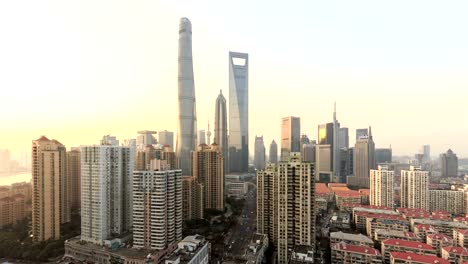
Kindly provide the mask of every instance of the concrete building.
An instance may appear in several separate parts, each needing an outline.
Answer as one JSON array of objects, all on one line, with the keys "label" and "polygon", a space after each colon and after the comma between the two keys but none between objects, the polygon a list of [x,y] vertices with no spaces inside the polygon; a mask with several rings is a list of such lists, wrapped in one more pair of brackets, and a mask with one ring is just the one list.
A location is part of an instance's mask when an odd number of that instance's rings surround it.
[{"label": "concrete building", "polygon": [[338,137],[339,149],[349,149],[349,129],[346,127],[342,127],[344,128],[339,128],[338,133]]},{"label": "concrete building", "polygon": [[193,175],[199,183],[202,183],[204,187],[204,192],[203,196],[204,200],[204,209],[214,209],[224,211],[224,191],[225,187],[224,180],[225,175],[224,172],[224,159],[220,150],[217,144],[213,143],[211,146],[205,145],[200,145],[197,150],[192,152],[192,163]]},{"label": "concrete building", "polygon": [[316,144],[303,144],[301,150],[301,154],[303,158],[304,161],[309,162],[314,162],[315,164],[316,158]]},{"label": "concrete building", "polygon": [[343,243],[336,243],[331,246],[331,254],[332,256],[331,263],[336,264],[340,263],[341,264],[378,264],[383,263],[382,256],[378,250],[373,248],[374,247],[361,246]]},{"label": "concrete building", "polygon": [[315,247],[315,228],[314,187],[315,181],[313,164],[302,161],[300,153],[292,152],[288,161],[283,161],[279,162],[278,175],[278,238],[277,247],[279,264],[287,263],[291,250],[297,245],[307,245]]},{"label": "concrete building", "polygon": [[369,128],[369,137],[362,137],[359,139],[357,141],[354,148],[353,164],[355,180],[357,182],[352,182],[349,184],[358,186],[362,188],[369,188],[370,181],[369,180],[369,174],[371,170],[376,168],[375,159],[375,146],[372,135],[371,128]]},{"label": "concrete building", "polygon": [[20,194],[14,194],[16,195],[0,198],[0,229],[6,225],[13,224],[13,225],[17,223],[17,221],[24,219],[26,217],[25,208],[25,204],[26,200],[24,195]]},{"label": "concrete building", "polygon": [[[439,220],[429,219],[425,218],[427,219],[411,219],[410,221],[413,231],[414,229],[416,234],[416,227],[421,224],[424,224],[434,230],[438,233],[444,234],[448,236],[453,236],[453,230],[458,229],[468,229],[468,225],[462,222],[453,222],[450,220]],[[426,231],[426,236],[427,234],[427,229]]]},{"label": "concrete building", "polygon": [[137,131],[138,135],[136,139],[136,145],[138,149],[141,149],[148,145],[152,145],[157,143],[157,141],[154,135],[158,133],[155,131],[143,130],[141,131]]},{"label": "concrete building", "polygon": [[322,182],[326,183],[333,182],[333,177],[334,175],[332,169],[332,146],[328,144],[318,144],[320,145],[316,145],[316,150],[315,173],[315,177],[317,182]]},{"label": "concrete building", "polygon": [[196,105],[194,80],[192,50],[192,26],[190,20],[184,17],[180,19],[179,32],[179,43],[178,66],[178,92],[179,120],[176,147],[176,149],[179,167],[182,171],[183,175],[189,175],[191,171],[190,153],[197,147],[197,128]]},{"label": "concrete building", "polygon": [[26,202],[31,201],[32,197],[32,184],[29,182],[20,182],[18,183],[13,183],[10,188],[9,196],[13,196],[17,194],[21,194],[24,195]]},{"label": "concrete building", "polygon": [[376,165],[383,164],[392,163],[392,149],[390,148],[379,148],[375,149],[375,161]]},{"label": "concrete building", "polygon": [[274,139],[271,143],[270,145],[269,152],[269,162],[275,165],[278,163],[278,149],[277,144]]},{"label": "concrete building", "polygon": [[177,247],[173,253],[166,257],[164,264],[208,264],[210,259],[210,243],[203,237],[199,235],[192,236],[188,236],[178,243]]},{"label": "concrete building", "polygon": [[458,158],[456,154],[450,149],[447,152],[440,155],[441,169],[441,176],[442,178],[453,177],[458,177]]},{"label": "concrete building", "polygon": [[162,160],[166,161],[170,168],[171,169],[178,169],[177,163],[177,159],[175,153],[169,145],[164,145],[158,144],[156,145],[147,145],[142,149],[138,149],[136,153],[135,164],[135,170],[147,170],[149,167],[153,159]]},{"label": "concrete building", "polygon": [[394,175],[393,171],[389,171],[386,167],[379,166],[377,170],[370,170],[370,204],[378,206],[385,206],[390,208],[394,208],[394,194],[395,196],[394,187]]},{"label": "concrete building", "polygon": [[248,191],[248,182],[240,181],[228,181],[230,182],[226,182],[226,196],[229,197],[233,197],[237,199],[243,199],[247,193]]},{"label": "concrete building", "polygon": [[452,238],[451,237],[444,234],[428,234],[426,238],[426,243],[436,249],[438,256],[441,256],[443,247],[454,246],[454,242]]},{"label": "concrete building", "polygon": [[391,252],[390,255],[390,264],[450,264],[450,262],[442,258],[437,257],[432,255],[428,256],[414,253],[402,252]]},{"label": "concrete building", "polygon": [[422,148],[423,158],[422,162],[423,164],[422,166],[423,170],[430,171],[431,169],[431,162],[430,149],[430,145],[423,145]]},{"label": "concrete building", "polygon": [[290,259],[289,264],[301,264],[314,263],[314,256],[315,248],[309,245],[296,245],[292,251]]},{"label": "concrete building", "polygon": [[385,263],[390,263],[390,253],[393,252],[416,253],[417,254],[429,256],[436,256],[436,249],[429,245],[424,243],[412,241],[408,241],[399,239],[389,239],[382,241],[382,254],[384,258]]},{"label": "concrete building", "polygon": [[442,248],[442,258],[449,261],[450,263],[451,264],[455,264],[464,263],[468,262],[468,250],[467,248],[459,247],[453,247],[450,246]]},{"label": "concrete building", "polygon": [[453,232],[454,246],[456,246],[468,248],[468,229],[454,229]]},{"label": "concrete building", "polygon": [[194,176],[183,176],[182,180],[183,200],[183,220],[202,219],[204,218],[204,197],[203,199],[204,192],[204,188],[203,183],[198,182]]},{"label": "concrete building", "polygon": [[395,239],[400,239],[410,241],[424,242],[426,240],[413,233],[414,232],[396,230],[390,229],[375,229],[373,232],[372,237],[375,241],[380,243],[381,241],[392,238]]},{"label": "concrete building", "polygon": [[69,184],[69,192],[70,204],[71,208],[75,208],[76,209],[81,207],[81,154],[79,148],[72,148],[72,150],[67,152],[67,176]]},{"label": "concrete building", "polygon": [[158,143],[162,145],[167,145],[172,149],[174,149],[174,133],[170,131],[165,130],[163,131],[159,131],[158,134]]},{"label": "concrete building", "polygon": [[183,199],[182,180],[182,170],[170,170],[167,164],[153,160],[150,170],[138,171],[133,171],[133,246],[136,248],[155,249],[160,250],[165,249],[169,244],[177,242],[182,239],[182,232],[183,212],[182,203]]},{"label": "concrete building", "polygon": [[248,116],[249,102],[249,84],[248,80],[249,62],[247,53],[229,52],[229,149],[228,153],[229,159],[229,172],[248,172],[249,143],[249,120]]},{"label": "concrete building", "polygon": [[118,146],[118,143],[106,140],[102,140],[100,145],[81,146],[81,184],[82,188],[81,205],[81,240],[88,242],[103,245],[104,241],[131,231],[132,227],[132,208],[133,202],[132,191],[132,187],[127,184],[132,177],[131,167],[130,148]]},{"label": "concrete building", "polygon": [[427,171],[422,171],[418,168],[411,166],[409,170],[402,170],[401,175],[401,207],[408,208],[418,208],[426,210],[429,210],[429,177]]},{"label": "concrete building", "polygon": [[331,232],[330,235],[330,242],[331,244],[342,243],[372,247],[374,246],[374,243],[372,239],[362,234],[356,234],[344,233],[340,231],[338,232]]},{"label": "concrete building", "polygon": [[247,263],[252,264],[259,264],[264,263],[266,262],[265,258],[265,254],[268,248],[269,244],[269,240],[267,235],[265,234],[256,233],[254,234],[253,234],[247,249],[244,259],[247,260]]},{"label": "concrete building", "polygon": [[70,203],[68,193],[68,185],[66,165],[66,147],[56,140],[50,140],[43,136],[32,142],[32,188],[33,192],[32,199],[32,229],[33,241],[37,242],[44,241],[49,239],[56,240],[60,239],[60,224],[65,223],[70,221]]},{"label": "concrete building", "polygon": [[277,219],[278,209],[278,179],[277,168],[273,163],[269,163],[264,170],[257,171],[257,232],[268,235],[270,242],[277,246],[278,237],[277,235],[278,227]]},{"label": "concrete building", "polygon": [[254,152],[254,166],[256,170],[261,170],[265,167],[266,163],[265,144],[264,146],[263,136],[257,137],[256,135],[255,139]]},{"label": "concrete building", "polygon": [[281,135],[281,161],[287,161],[289,158],[291,152],[301,152],[300,143],[300,117],[294,117],[290,116],[282,118]]},{"label": "concrete building", "polygon": [[359,139],[364,138],[369,136],[369,132],[367,128],[362,128],[360,129],[356,129],[356,139],[355,137],[356,143]]},{"label": "concrete building", "polygon": [[206,144],[206,133],[205,129],[201,129],[203,130],[198,130],[198,144]]},{"label": "concrete building", "polygon": [[224,172],[228,172],[229,157],[228,156],[228,134],[227,113],[226,100],[222,93],[222,89],[216,100],[215,109],[215,123],[214,138],[214,142],[218,145],[221,150],[222,154],[224,158]]},{"label": "concrete building", "polygon": [[448,212],[452,214],[460,215],[465,213],[465,194],[463,191],[447,190],[429,190],[429,211],[438,211],[443,210]]}]

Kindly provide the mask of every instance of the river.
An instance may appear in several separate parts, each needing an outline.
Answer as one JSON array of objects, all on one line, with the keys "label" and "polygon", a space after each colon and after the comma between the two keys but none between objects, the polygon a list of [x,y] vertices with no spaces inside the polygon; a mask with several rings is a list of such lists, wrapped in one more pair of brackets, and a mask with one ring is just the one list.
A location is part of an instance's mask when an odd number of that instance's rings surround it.
[{"label": "river", "polygon": [[31,172],[27,172],[25,173],[14,174],[10,175],[0,176],[0,186],[6,185],[10,185],[14,183],[21,182],[30,182],[32,177],[31,174]]}]

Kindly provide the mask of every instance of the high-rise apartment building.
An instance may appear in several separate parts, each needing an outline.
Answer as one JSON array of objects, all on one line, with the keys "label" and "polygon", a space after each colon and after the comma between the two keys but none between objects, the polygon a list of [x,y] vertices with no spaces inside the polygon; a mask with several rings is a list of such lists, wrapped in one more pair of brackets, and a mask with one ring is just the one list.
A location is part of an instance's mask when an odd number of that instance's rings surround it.
[{"label": "high-rise apartment building", "polygon": [[278,169],[278,191],[278,208],[278,239],[277,243],[278,259],[278,263],[283,264],[288,263],[290,253],[296,245],[302,245],[315,246],[315,211],[314,207],[315,201],[315,181],[313,164],[302,161],[300,153],[296,152],[291,152],[289,160],[280,162]]},{"label": "high-rise apartment building", "polygon": [[452,190],[429,190],[429,211],[433,212],[434,211],[446,211],[452,214],[460,215],[465,213],[465,197],[466,193],[462,191]]},{"label": "high-rise apartment building", "polygon": [[67,176],[69,184],[69,190],[70,206],[75,209],[81,207],[81,154],[79,148],[73,148],[67,152]]},{"label": "high-rise apartment building", "polygon": [[132,186],[127,184],[132,177],[131,166],[130,148],[119,146],[111,141],[103,140],[100,145],[81,146],[81,189],[82,193],[81,200],[81,240],[101,245],[106,240],[132,230],[132,212],[130,204],[133,200],[132,193]]},{"label": "high-rise apartment building", "polygon": [[170,168],[171,169],[177,169],[177,163],[176,165],[177,159],[175,153],[168,145],[163,146],[159,144],[155,146],[151,145],[147,145],[144,149],[141,149],[136,152],[135,165],[135,170],[147,170],[149,167],[152,159],[162,160],[166,161]]},{"label": "high-rise apartment building", "polygon": [[278,162],[278,147],[276,142],[274,141],[276,140],[272,140],[272,141],[269,148],[269,162],[276,165]]},{"label": "high-rise apartment building", "polygon": [[224,159],[218,146],[214,143],[210,147],[205,144],[199,146],[197,150],[192,152],[192,161],[193,175],[199,183],[202,183],[204,187],[204,192],[203,196],[204,200],[204,209],[214,209],[224,211]]},{"label": "high-rise apartment building", "polygon": [[214,139],[214,143],[216,143],[221,150],[222,154],[224,158],[224,169],[226,173],[228,170],[229,159],[228,154],[228,137],[227,133],[228,129],[227,120],[227,113],[226,100],[222,93],[221,89],[219,94],[216,100],[215,109],[215,122]]},{"label": "high-rise apartment building", "polygon": [[423,209],[427,211],[429,210],[429,177],[427,171],[423,171],[411,165],[410,170],[401,170],[401,207],[408,208],[418,208]]},{"label": "high-rise apartment building", "polygon": [[300,117],[295,117],[289,116],[291,117],[286,117],[282,118],[281,137],[281,161],[285,161],[288,160],[291,152],[301,152],[300,133]]},{"label": "high-rise apartment building", "polygon": [[33,191],[32,200],[32,233],[34,241],[44,241],[50,239],[56,240],[60,238],[60,224],[65,223],[70,221],[70,206],[68,194],[68,186],[66,164],[66,147],[56,140],[50,140],[43,136],[32,142],[32,163],[33,167],[32,174],[32,187]]},{"label": "high-rise apartment building", "polygon": [[158,134],[159,138],[158,143],[163,145],[167,145],[172,149],[174,149],[174,133],[166,130],[158,132]]},{"label": "high-rise apartment building", "polygon": [[443,178],[450,177],[457,177],[458,175],[458,158],[456,154],[450,149],[447,152],[440,155],[441,167],[441,175]]},{"label": "high-rise apartment building", "polygon": [[200,219],[204,219],[204,197],[203,199],[204,192],[204,188],[203,184],[197,181],[196,177],[192,176],[183,176],[182,180],[183,198],[183,220]]},{"label": "high-rise apartment building", "polygon": [[249,104],[248,99],[249,86],[248,83],[248,67],[249,69],[248,53],[229,52],[229,155],[229,172],[248,172],[249,142],[248,109]]},{"label": "high-rise apartment building", "polygon": [[162,250],[172,243],[176,243],[182,239],[182,226],[183,222],[182,211],[182,201],[183,197],[182,190],[182,170],[170,170],[168,165],[163,162],[158,162],[154,159],[149,170],[133,172],[133,244],[135,248],[140,248]]},{"label": "high-rise apartment building", "polygon": [[370,204],[378,206],[385,206],[390,208],[394,208],[394,172],[383,166],[378,166],[378,170],[370,170]]},{"label": "high-rise apartment building", "polygon": [[277,218],[278,212],[278,186],[277,169],[276,164],[268,163],[264,170],[257,171],[257,232],[268,235],[269,240],[275,245],[277,245],[278,238],[277,234],[278,228]]},{"label": "high-rise apartment building", "polygon": [[0,229],[6,225],[13,224],[13,225],[17,223],[17,221],[24,219],[26,216],[25,210],[25,206],[26,200],[24,194],[17,194],[0,198]]},{"label": "high-rise apartment building", "polygon": [[178,74],[178,90],[179,112],[179,122],[176,146],[177,150],[177,155],[179,167],[182,171],[183,175],[188,175],[191,171],[190,153],[197,147],[197,129],[196,106],[193,68],[192,49],[192,26],[190,20],[184,17],[180,19],[179,34]]},{"label": "high-rise apartment building", "polygon": [[257,137],[256,135],[255,139],[254,152],[254,166],[256,170],[260,170],[264,168],[265,166],[266,160],[265,147],[263,139],[263,136]]},{"label": "high-rise apartment building", "polygon": [[354,153],[353,160],[354,164],[353,166],[354,170],[355,182],[349,184],[358,186],[364,188],[369,188],[369,171],[376,168],[375,159],[375,146],[372,135],[371,128],[369,128],[369,136],[367,137],[364,136],[357,140],[354,149]]}]

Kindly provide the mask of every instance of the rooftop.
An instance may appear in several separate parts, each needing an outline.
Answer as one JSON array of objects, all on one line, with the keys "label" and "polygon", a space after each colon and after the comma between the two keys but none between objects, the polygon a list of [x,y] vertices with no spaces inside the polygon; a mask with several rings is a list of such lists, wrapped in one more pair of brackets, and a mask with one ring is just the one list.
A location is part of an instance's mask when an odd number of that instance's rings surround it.
[{"label": "rooftop", "polygon": [[327,185],[326,187],[326,183],[316,183],[315,186],[315,193],[318,194],[327,194],[331,193],[330,189],[328,189]]},{"label": "rooftop", "polygon": [[360,242],[365,243],[373,244],[373,240],[370,238],[362,234],[355,234],[345,233],[340,231],[338,232],[331,232],[330,234],[330,238],[333,239],[338,239],[352,241]]},{"label": "rooftop", "polygon": [[381,256],[381,252],[371,247],[354,245],[343,243],[336,243],[332,245],[332,250],[337,250],[351,252],[360,254],[367,255]]},{"label": "rooftop", "polygon": [[409,238],[413,238],[417,237],[415,233],[411,232],[395,230],[379,229],[375,229],[375,231],[373,231],[379,235],[396,237]]},{"label": "rooftop", "polygon": [[435,234],[431,234],[427,235],[427,238],[430,238],[432,240],[441,240],[449,242],[449,241],[452,242],[453,240],[452,238],[444,234],[440,234],[439,233]]},{"label": "rooftop", "polygon": [[408,248],[421,249],[430,250],[434,250],[433,247],[425,243],[414,241],[410,241],[399,239],[395,239],[391,238],[383,241],[382,240],[382,245],[389,246],[399,246]]},{"label": "rooftop", "polygon": [[434,226],[442,226],[451,228],[468,229],[468,225],[462,222],[453,222],[445,220],[425,219],[413,219],[410,221],[416,225],[419,224],[428,224]]},{"label": "rooftop", "polygon": [[468,249],[463,247],[453,247],[449,246],[447,247],[443,247],[443,251],[444,250],[451,254],[459,255],[468,256]]},{"label": "rooftop", "polygon": [[410,260],[423,264],[450,264],[450,262],[449,261],[439,257],[433,256],[420,255],[415,253],[397,252],[391,252],[390,254],[392,259],[399,260],[404,260],[402,261]]}]

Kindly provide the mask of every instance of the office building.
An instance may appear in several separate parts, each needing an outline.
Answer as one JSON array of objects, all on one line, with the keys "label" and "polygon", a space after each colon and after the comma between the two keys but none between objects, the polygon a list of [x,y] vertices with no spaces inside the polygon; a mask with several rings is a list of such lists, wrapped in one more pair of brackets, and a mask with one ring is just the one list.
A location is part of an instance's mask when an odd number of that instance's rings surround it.
[{"label": "office building", "polygon": [[198,132],[198,144],[206,144],[206,133],[204,129],[200,130]]},{"label": "office building", "polygon": [[456,154],[450,149],[447,152],[440,155],[441,169],[441,177],[445,178],[450,177],[458,177],[458,158]]},{"label": "office building", "polygon": [[394,180],[394,172],[387,169],[387,167],[379,166],[377,170],[370,170],[370,205],[383,206],[390,208],[394,208],[394,187],[395,189]]},{"label": "office building", "polygon": [[215,122],[214,139],[214,143],[216,143],[220,149],[224,159],[224,171],[227,172],[229,163],[228,150],[228,139],[227,130],[228,132],[227,115],[226,100],[222,93],[221,89],[219,94],[216,100],[215,109]]},{"label": "office building", "polygon": [[356,185],[362,188],[369,188],[369,174],[371,170],[376,168],[375,159],[375,146],[372,135],[371,128],[369,128],[369,137],[361,137],[357,141],[355,145],[353,154],[353,158],[354,166],[353,164],[354,171],[354,175],[356,178],[356,182],[351,185]]},{"label": "office building", "polygon": [[203,196],[204,200],[204,209],[214,209],[224,211],[224,159],[218,145],[214,143],[210,146],[204,145],[200,145],[196,151],[192,152],[192,161],[193,175],[199,183],[202,183],[204,187],[204,192]]},{"label": "office building", "polygon": [[190,153],[197,147],[197,128],[196,105],[194,80],[192,50],[192,26],[190,20],[184,17],[180,19],[179,34],[178,74],[178,93],[179,115],[179,121],[176,145],[176,149],[179,167],[182,171],[183,175],[189,175],[191,171]]},{"label": "office building", "polygon": [[459,215],[465,213],[465,199],[464,201],[465,194],[463,191],[449,190],[429,190],[429,211],[433,212],[434,211],[446,211],[452,214]]},{"label": "office building", "polygon": [[301,150],[302,148],[302,146],[306,144],[310,144],[311,142],[309,138],[306,134],[302,134],[304,135],[301,135],[300,142]]},{"label": "office building", "polygon": [[423,165],[422,169],[428,171],[431,169],[431,162],[430,149],[430,145],[423,145],[422,149],[423,157]]},{"label": "office building", "polygon": [[68,186],[66,166],[66,147],[56,140],[49,140],[47,137],[43,136],[32,142],[32,188],[33,192],[32,199],[32,237],[34,241],[58,240],[60,237],[60,224],[65,223],[70,221],[70,207],[68,193]]},{"label": "office building", "polygon": [[375,165],[392,163],[392,149],[390,148],[378,148],[376,149],[375,150],[375,162],[377,164]]},{"label": "office building", "polygon": [[276,165],[278,162],[278,147],[276,142],[274,141],[276,140],[272,140],[271,145],[270,143],[269,154],[269,162]]},{"label": "office building", "polygon": [[281,161],[284,161],[288,160],[291,152],[301,152],[300,145],[300,117],[293,117],[291,116],[289,117],[282,118],[281,137]]},{"label": "office building", "polygon": [[136,145],[138,148],[139,149],[143,148],[148,145],[152,145],[157,143],[157,141],[154,135],[158,133],[155,131],[143,130],[141,131],[137,131],[138,135],[136,139]]},{"label": "office building", "polygon": [[332,146],[328,144],[320,144],[315,146],[316,150],[315,174],[315,177],[316,181],[321,182],[333,182],[333,177],[334,175],[332,169]]},{"label": "office building", "polygon": [[361,138],[363,138],[364,136],[364,138],[369,136],[369,133],[367,128],[363,128],[359,129],[356,129],[356,142]]},{"label": "office building", "polygon": [[315,194],[314,190],[315,181],[313,164],[302,161],[300,153],[291,151],[289,160],[280,162],[278,169],[278,222],[278,239],[277,243],[278,263],[283,264],[287,263],[291,252],[296,245],[306,245],[315,247]]},{"label": "office building", "polygon": [[257,171],[257,232],[268,235],[270,241],[275,245],[277,245],[278,238],[277,233],[277,225],[278,203],[277,168],[274,164],[270,163],[266,165],[264,170]]},{"label": "office building", "polygon": [[338,133],[338,138],[339,148],[340,150],[346,148],[344,149],[349,149],[349,129],[345,127],[341,128],[339,128]]},{"label": "office building", "polygon": [[158,136],[159,138],[158,143],[162,145],[167,145],[172,149],[174,149],[174,133],[166,130],[158,132]]},{"label": "office building", "polygon": [[67,176],[69,184],[69,193],[70,203],[71,207],[76,209],[81,207],[81,154],[79,148],[72,148],[72,150],[67,152]]},{"label": "office building", "polygon": [[429,177],[427,171],[422,171],[418,168],[411,166],[409,170],[401,170],[401,207],[414,209],[417,208],[423,209],[427,211],[429,210]]},{"label": "office building", "polygon": [[183,176],[182,180],[183,200],[183,220],[201,219],[205,218],[204,217],[204,188],[203,183],[198,182],[194,176]]},{"label": "office building", "polygon": [[100,245],[104,245],[104,241],[131,231],[132,226],[131,207],[129,204],[133,200],[132,193],[132,186],[127,184],[132,176],[131,167],[130,148],[118,146],[115,141],[110,141],[105,139],[101,141],[101,145],[81,146],[81,181],[82,185],[81,210],[81,240]]},{"label": "office building", "polygon": [[183,208],[182,207],[183,196],[182,183],[182,170],[170,170],[168,165],[164,162],[153,160],[149,170],[133,172],[133,247],[138,248],[153,249],[162,250],[172,243],[176,243],[182,239]]},{"label": "office building", "polygon": [[255,146],[254,153],[254,166],[256,170],[260,170],[264,168],[266,163],[265,144],[264,146],[263,136],[257,137],[256,135],[255,139],[255,143],[254,148]]},{"label": "office building", "polygon": [[316,143],[312,144],[308,143],[310,144],[303,144],[301,150],[301,154],[303,158],[304,161],[309,162],[314,162],[315,164],[316,158]]},{"label": "office building", "polygon": [[248,70],[249,66],[248,53],[229,52],[229,149],[228,153],[229,159],[229,172],[248,172],[249,143],[249,124],[248,119],[249,93]]}]

